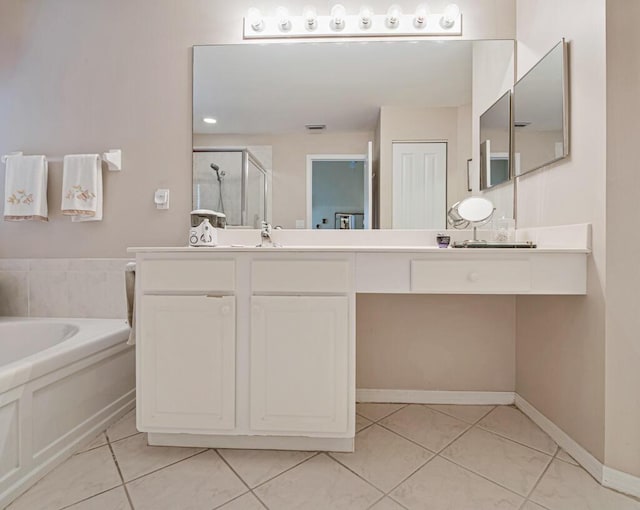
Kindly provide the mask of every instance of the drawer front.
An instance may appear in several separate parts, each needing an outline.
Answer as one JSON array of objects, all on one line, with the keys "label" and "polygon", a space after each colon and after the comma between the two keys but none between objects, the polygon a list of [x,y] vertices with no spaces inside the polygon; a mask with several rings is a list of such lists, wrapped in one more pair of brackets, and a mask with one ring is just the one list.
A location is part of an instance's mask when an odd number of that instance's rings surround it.
[{"label": "drawer front", "polygon": [[164,291],[206,291],[233,292],[235,288],[235,262],[231,260],[147,260],[142,263],[140,274],[143,292]]},{"label": "drawer front", "polygon": [[252,286],[253,292],[278,292],[311,293],[315,292],[330,293],[345,293],[350,291],[349,261],[343,260],[293,261],[269,260],[254,261],[252,265]]},{"label": "drawer front", "polygon": [[531,269],[529,260],[457,260],[453,261],[435,260],[412,260],[411,265],[411,291],[418,293],[520,293],[525,293],[531,291]]}]

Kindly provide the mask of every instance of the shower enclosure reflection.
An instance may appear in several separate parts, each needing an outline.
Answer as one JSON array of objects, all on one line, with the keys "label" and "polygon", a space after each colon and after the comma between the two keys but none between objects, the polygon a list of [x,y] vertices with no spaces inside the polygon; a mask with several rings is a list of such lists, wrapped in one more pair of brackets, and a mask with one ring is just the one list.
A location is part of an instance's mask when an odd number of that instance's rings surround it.
[{"label": "shower enclosure reflection", "polygon": [[261,161],[246,147],[236,148],[211,148],[194,148],[193,157],[193,209],[209,209],[226,214],[227,226],[242,226],[252,228],[260,228],[261,222],[267,220],[267,171]]}]

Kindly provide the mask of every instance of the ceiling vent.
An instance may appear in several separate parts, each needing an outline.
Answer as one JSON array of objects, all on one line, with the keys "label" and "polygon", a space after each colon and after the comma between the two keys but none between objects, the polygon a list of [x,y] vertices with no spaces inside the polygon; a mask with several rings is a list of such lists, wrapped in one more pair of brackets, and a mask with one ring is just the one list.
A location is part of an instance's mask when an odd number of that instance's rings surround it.
[{"label": "ceiling vent", "polygon": [[319,132],[326,130],[326,125],[324,124],[306,124],[305,127],[307,131],[316,133]]}]

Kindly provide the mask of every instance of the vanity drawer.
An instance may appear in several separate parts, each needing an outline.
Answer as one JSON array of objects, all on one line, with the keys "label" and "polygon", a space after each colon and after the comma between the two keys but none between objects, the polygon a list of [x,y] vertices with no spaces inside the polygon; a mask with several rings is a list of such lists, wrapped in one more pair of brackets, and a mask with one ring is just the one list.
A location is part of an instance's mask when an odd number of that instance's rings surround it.
[{"label": "vanity drawer", "polygon": [[147,260],[142,263],[140,274],[143,292],[164,291],[205,291],[233,292],[235,288],[235,261],[231,260]]},{"label": "vanity drawer", "polygon": [[525,293],[531,291],[531,268],[529,260],[411,260],[411,291],[418,293]]},{"label": "vanity drawer", "polygon": [[345,260],[264,260],[262,261],[254,261],[252,265],[252,292],[321,293],[345,293],[350,291],[349,261]]}]

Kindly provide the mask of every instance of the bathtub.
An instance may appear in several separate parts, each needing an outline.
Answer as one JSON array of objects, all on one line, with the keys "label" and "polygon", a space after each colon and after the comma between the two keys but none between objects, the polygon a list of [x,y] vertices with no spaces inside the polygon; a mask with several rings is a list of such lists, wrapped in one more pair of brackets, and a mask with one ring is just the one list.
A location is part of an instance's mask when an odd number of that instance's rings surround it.
[{"label": "bathtub", "polygon": [[92,440],[98,433],[135,406],[135,357],[133,347],[126,345],[130,329],[124,320],[100,319],[34,319],[0,318],[0,509],[4,507],[49,471]]}]

